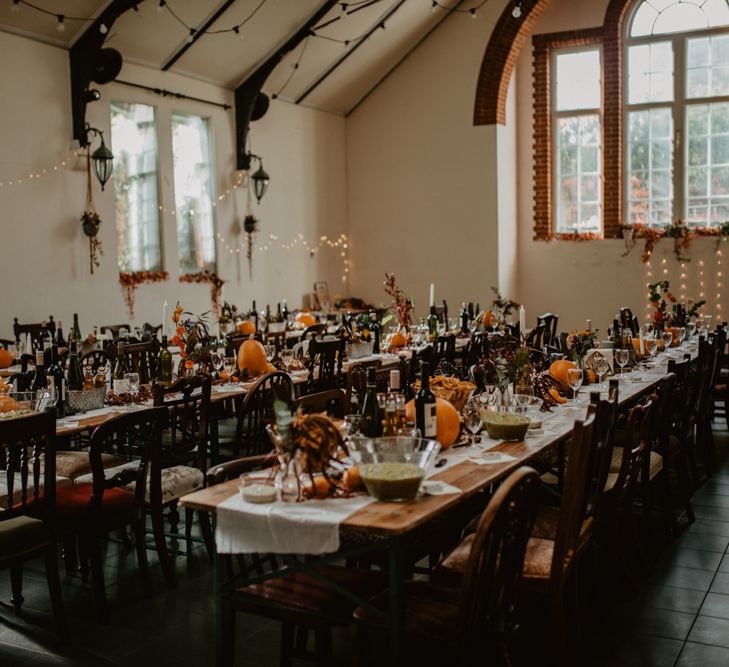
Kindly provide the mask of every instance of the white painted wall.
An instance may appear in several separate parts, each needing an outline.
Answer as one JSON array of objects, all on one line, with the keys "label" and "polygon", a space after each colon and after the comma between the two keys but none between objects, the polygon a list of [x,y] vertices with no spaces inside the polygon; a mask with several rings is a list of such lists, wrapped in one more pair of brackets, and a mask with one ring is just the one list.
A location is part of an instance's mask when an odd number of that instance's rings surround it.
[{"label": "white painted wall", "polygon": [[[78,221],[85,205],[85,172],[60,170],[37,181],[0,189],[0,282],[4,285],[0,311],[0,337],[10,337],[13,316],[23,321],[38,321],[52,314],[68,327],[73,312],[79,312],[82,328],[129,320],[118,281],[112,180],[103,194],[95,181],[95,202],[102,219],[101,236],[104,252],[100,268],[90,277],[88,265],[88,245]],[[252,125],[252,148],[265,158],[265,167],[273,180],[260,206],[253,204],[262,225],[258,243],[263,244],[270,233],[289,241],[300,233],[309,241],[346,232],[345,145],[345,120],[338,116],[273,100],[267,116]],[[13,180],[61,161],[68,151],[71,138],[70,90],[67,51],[0,31],[0,181]],[[302,292],[310,291],[315,280],[328,280],[333,294],[341,290],[342,261],[338,250],[323,249],[313,258],[303,249],[255,251],[253,279],[249,279],[244,253],[232,256],[218,243],[218,272],[227,282],[224,297],[246,308],[255,297],[260,305],[285,298],[293,305],[300,305]],[[112,99],[145,102],[157,106],[161,206],[173,210],[170,112],[177,110],[210,116],[214,129],[215,181],[216,195],[231,187],[234,164],[234,113],[203,104],[164,98],[116,84],[101,87],[102,100],[89,106],[87,121],[109,134],[109,103]],[[137,292],[135,322],[160,322],[162,302],[181,300],[189,311],[200,312],[210,309],[209,286],[181,284],[178,280],[175,219],[167,214],[162,218],[165,266],[171,276],[166,284],[141,286]],[[231,92],[193,79],[125,63],[120,78],[232,104]],[[245,213],[245,195],[238,194],[223,201],[217,208],[216,228],[233,246],[243,242],[243,234],[234,235]]]}]

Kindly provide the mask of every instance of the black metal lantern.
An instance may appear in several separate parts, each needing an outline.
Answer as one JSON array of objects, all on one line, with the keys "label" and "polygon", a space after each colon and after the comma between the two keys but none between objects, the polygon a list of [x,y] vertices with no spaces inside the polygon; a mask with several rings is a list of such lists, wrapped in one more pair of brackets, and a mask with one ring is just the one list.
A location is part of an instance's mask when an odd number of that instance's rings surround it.
[{"label": "black metal lantern", "polygon": [[263,168],[261,160],[259,158],[259,168],[252,174],[251,178],[253,182],[254,189],[254,193],[259,204],[267,189],[271,178]]},{"label": "black metal lantern", "polygon": [[103,132],[88,125],[86,126],[87,140],[87,144],[90,143],[88,135],[97,135],[100,139],[100,145],[91,155],[95,173],[103,191],[106,183],[112,174],[114,157],[111,151],[105,144],[104,139]]}]

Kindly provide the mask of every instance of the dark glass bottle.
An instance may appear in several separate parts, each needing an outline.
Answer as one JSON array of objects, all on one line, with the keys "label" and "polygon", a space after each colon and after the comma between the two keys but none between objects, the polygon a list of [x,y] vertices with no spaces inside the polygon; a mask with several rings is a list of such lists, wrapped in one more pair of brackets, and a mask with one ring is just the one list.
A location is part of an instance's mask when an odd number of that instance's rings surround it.
[{"label": "dark glass bottle", "polygon": [[78,344],[81,340],[81,335],[79,323],[78,318],[78,314],[74,312],[73,319],[73,338]]},{"label": "dark glass bottle", "polygon": [[429,339],[431,342],[435,340],[437,336],[437,322],[436,309],[435,305],[430,305],[430,312],[427,320],[428,330]]},{"label": "dark glass bottle", "polygon": [[45,368],[44,354],[43,350],[37,350],[35,354],[36,359],[35,362],[35,372],[32,384],[32,390],[35,391],[47,388],[48,384]]},{"label": "dark glass bottle", "polygon": [[468,333],[469,329],[469,317],[465,302],[463,302],[462,307],[460,311],[460,320],[461,330],[463,334]]},{"label": "dark glass bottle", "polygon": [[166,335],[163,335],[158,359],[157,378],[158,383],[163,386],[169,386],[172,382],[172,355],[168,348],[168,340]]},{"label": "dark glass bottle", "polygon": [[274,322],[278,323],[282,323],[284,320],[281,304],[280,301],[277,305],[277,312],[274,319]]},{"label": "dark glass bottle", "polygon": [[377,399],[376,368],[368,368],[367,375],[366,388],[362,411],[362,434],[367,437],[376,437],[380,434],[381,426],[381,422],[379,416],[379,408]]},{"label": "dark glass bottle", "polygon": [[68,346],[64,338],[63,333],[63,328],[62,323],[60,320],[57,325],[56,331],[55,344],[60,348],[64,348]]},{"label": "dark glass bottle", "polygon": [[415,397],[416,426],[420,431],[422,438],[436,438],[436,398],[429,386],[430,364],[425,361],[421,363],[421,386]]},{"label": "dark glass bottle", "polygon": [[443,300],[442,303],[443,310],[443,314],[446,332],[447,331],[449,330],[448,315],[448,309],[447,305],[446,300]]},{"label": "dark glass bottle", "polygon": [[54,344],[51,349],[51,362],[46,371],[47,381],[49,388],[56,391],[57,401],[56,408],[57,416],[61,417],[65,416],[66,386],[64,372],[59,362],[58,347]]},{"label": "dark glass bottle", "polygon": [[[53,337],[51,332],[48,326],[46,320],[42,321],[41,329],[39,334],[40,342],[40,347],[43,351],[50,350],[53,343]],[[50,363],[50,357],[49,360]]]},{"label": "dark glass bottle", "polygon": [[117,357],[113,373],[112,375],[113,389],[116,393],[127,393],[128,389],[124,377],[128,371],[123,352],[124,344],[123,342],[118,343]]},{"label": "dark glass bottle", "polygon": [[265,317],[266,321],[266,332],[268,332],[270,328],[270,324],[272,321],[272,319],[270,305],[267,304],[266,309],[266,313]]},{"label": "dark glass bottle", "polygon": [[249,313],[249,317],[252,317],[254,320],[256,331],[258,331],[259,326],[259,316],[256,307],[256,302],[254,299],[252,302],[252,308],[250,312]]},{"label": "dark glass bottle", "polygon": [[283,321],[288,321],[288,317],[289,313],[286,299],[284,299],[282,303],[283,303],[282,310]]},{"label": "dark glass bottle", "polygon": [[75,340],[70,342],[69,353],[69,363],[67,383],[69,391],[79,391],[84,389],[84,376],[78,356],[78,345]]}]

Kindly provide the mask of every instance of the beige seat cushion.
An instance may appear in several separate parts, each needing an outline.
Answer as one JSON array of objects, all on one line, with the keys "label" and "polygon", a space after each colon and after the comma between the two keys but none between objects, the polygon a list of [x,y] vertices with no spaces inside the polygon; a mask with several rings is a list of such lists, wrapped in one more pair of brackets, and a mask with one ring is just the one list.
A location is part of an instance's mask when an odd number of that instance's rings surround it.
[{"label": "beige seat cushion", "polygon": [[[82,451],[60,451],[56,453],[56,475],[74,480],[78,477],[91,474],[91,465],[88,452]],[[123,464],[126,460],[121,457],[109,454],[102,454],[101,458],[104,469],[112,468]]]},{"label": "beige seat cushion", "polygon": [[[650,454],[649,477],[652,480],[663,468],[663,457],[655,451],[651,451]],[[618,473],[622,463],[622,454],[623,452],[621,448],[614,448],[613,450],[610,473]]]},{"label": "beige seat cushion", "polygon": [[[9,504],[8,501],[9,492],[6,475],[6,471],[0,471],[0,507],[7,508]],[[12,505],[18,504],[21,500],[21,477],[20,473],[15,473],[14,477]],[[70,486],[73,482],[66,477],[56,476],[56,487],[60,488],[64,486]],[[31,499],[33,495],[34,484],[33,483],[32,474],[29,475],[27,490],[27,499]],[[43,481],[41,477],[40,490],[43,486]]]}]

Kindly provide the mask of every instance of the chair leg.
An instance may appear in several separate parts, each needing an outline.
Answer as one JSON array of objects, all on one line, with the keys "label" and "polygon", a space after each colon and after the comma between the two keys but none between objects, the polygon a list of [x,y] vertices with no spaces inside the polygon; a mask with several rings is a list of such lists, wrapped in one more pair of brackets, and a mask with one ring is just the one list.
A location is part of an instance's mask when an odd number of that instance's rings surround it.
[{"label": "chair leg", "polygon": [[225,666],[232,666],[234,659],[235,638],[236,626],[236,612],[224,597],[222,605],[222,621],[221,625],[222,643],[222,658],[221,663]]},{"label": "chair leg", "polygon": [[281,630],[280,657],[280,667],[291,667],[292,664],[295,628],[294,624],[288,621],[282,621]]},{"label": "chair leg", "polygon": [[167,547],[164,528],[164,520],[161,507],[151,507],[150,510],[155,544],[158,555],[168,586],[172,588],[176,585],[176,580],[174,566]]},{"label": "chair leg", "polygon": [[76,571],[78,567],[78,563],[76,543],[75,537],[68,537],[62,541],[65,567],[65,571],[68,576],[72,576]]},{"label": "chair leg", "polygon": [[142,581],[143,589],[146,595],[151,596],[153,591],[147,554],[146,545],[145,514],[133,525],[134,536],[134,540],[137,556],[138,564]]},{"label": "chair leg", "polygon": [[11,602],[15,609],[17,615],[21,615],[21,609],[24,599],[22,595],[23,577],[22,563],[18,563],[10,566],[11,582],[11,589],[12,593]]},{"label": "chair leg", "polygon": [[58,630],[61,641],[66,642],[68,635],[68,630],[63,601],[58,571],[57,555],[55,542],[47,548],[45,555],[45,563],[46,575],[52,607]]},{"label": "chair leg", "polygon": [[657,493],[667,539],[669,540],[673,533],[676,527],[676,519],[673,508],[666,470],[664,469],[655,477],[653,486],[656,493]]},{"label": "chair leg", "polygon": [[78,548],[79,566],[83,583],[87,583],[89,576],[89,561],[88,546],[83,538],[79,537],[77,540]]},{"label": "chair leg", "polygon": [[690,524],[695,521],[695,517],[691,502],[690,477],[689,479],[688,461],[685,452],[681,451],[675,458],[677,462],[675,469],[682,502]]},{"label": "chair leg", "polygon": [[110,622],[110,617],[107,598],[105,588],[105,580],[104,576],[100,540],[97,535],[81,537],[80,542],[84,544],[85,550],[88,554],[93,588],[99,622],[103,625],[108,625]]},{"label": "chair leg", "polygon": [[211,519],[210,514],[207,512],[198,511],[198,520],[206,549],[210,560],[212,562],[215,550]]},{"label": "chair leg", "polygon": [[185,508],[185,529],[186,551],[186,555],[189,557],[191,554],[193,546],[192,545],[192,530],[194,515],[194,510],[189,508]]},{"label": "chair leg", "polygon": [[332,645],[332,637],[330,628],[320,628],[315,630],[315,640],[316,660],[318,667],[329,667],[333,664]]}]

